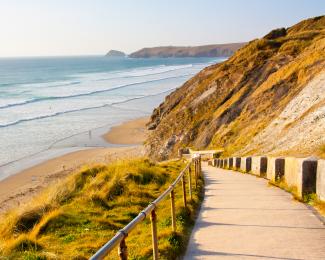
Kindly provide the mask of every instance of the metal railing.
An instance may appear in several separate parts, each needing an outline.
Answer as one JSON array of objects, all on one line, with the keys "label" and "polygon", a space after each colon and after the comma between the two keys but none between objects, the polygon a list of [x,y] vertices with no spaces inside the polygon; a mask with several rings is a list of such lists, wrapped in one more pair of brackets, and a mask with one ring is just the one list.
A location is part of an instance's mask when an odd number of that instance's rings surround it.
[{"label": "metal railing", "polygon": [[189,195],[192,200],[192,175],[191,166],[193,163],[194,167],[195,189],[197,189],[198,183],[198,179],[201,173],[201,157],[197,156],[191,160],[181,172],[176,179],[157,199],[152,202],[131,221],[124,228],[117,232],[115,236],[97,251],[90,259],[93,260],[102,259],[118,245],[118,255],[121,260],[127,260],[128,256],[127,248],[125,239],[134,228],[146,218],[150,213],[151,225],[152,237],[153,259],[156,260],[158,259],[158,249],[157,226],[157,220],[156,209],[161,201],[170,195],[171,203],[171,224],[173,232],[176,232],[176,224],[175,201],[175,194],[174,190],[177,184],[181,181],[182,185],[183,201],[184,207],[187,207],[186,190],[186,183],[185,176],[188,172]]}]

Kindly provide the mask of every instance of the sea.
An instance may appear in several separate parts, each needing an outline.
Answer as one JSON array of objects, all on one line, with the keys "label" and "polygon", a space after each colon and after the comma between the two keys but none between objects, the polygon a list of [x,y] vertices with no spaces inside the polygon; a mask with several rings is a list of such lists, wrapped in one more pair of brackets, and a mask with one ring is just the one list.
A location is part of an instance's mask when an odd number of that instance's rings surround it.
[{"label": "sea", "polygon": [[93,147],[104,147],[115,146],[104,141],[101,136],[113,126],[132,119],[150,115],[153,109],[161,103],[167,95],[177,88],[205,67],[222,61],[227,58],[155,58],[143,59],[121,58],[110,58],[102,56],[85,56],[81,57],[53,57],[31,58],[0,58],[0,180],[5,178],[23,169],[34,165],[44,160],[73,151]]}]

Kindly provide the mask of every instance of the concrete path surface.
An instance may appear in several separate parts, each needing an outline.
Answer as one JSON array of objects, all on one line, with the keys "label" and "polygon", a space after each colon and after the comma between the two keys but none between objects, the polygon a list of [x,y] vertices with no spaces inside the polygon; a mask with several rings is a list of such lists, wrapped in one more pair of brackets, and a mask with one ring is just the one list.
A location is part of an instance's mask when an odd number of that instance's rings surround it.
[{"label": "concrete path surface", "polygon": [[291,260],[302,259],[320,259],[325,260],[325,226],[321,218],[305,205],[294,200],[290,194],[276,187],[268,186],[267,180],[250,175],[216,168],[209,166],[203,166],[203,172],[205,179],[205,197],[199,215],[192,233],[186,254],[184,259],[283,259]]}]

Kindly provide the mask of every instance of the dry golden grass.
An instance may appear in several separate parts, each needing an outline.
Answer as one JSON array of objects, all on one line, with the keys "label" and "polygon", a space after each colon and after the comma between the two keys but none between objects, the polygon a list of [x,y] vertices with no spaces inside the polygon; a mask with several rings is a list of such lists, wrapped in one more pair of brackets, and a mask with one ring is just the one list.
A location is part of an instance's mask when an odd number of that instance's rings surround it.
[{"label": "dry golden grass", "polygon": [[319,147],[319,153],[318,153],[320,157],[325,158],[325,144],[321,144]]},{"label": "dry golden grass", "polygon": [[[8,213],[1,223],[0,246],[0,251],[3,256],[9,259],[86,259],[90,256],[130,221],[165,189],[170,185],[184,167],[184,163],[180,161],[174,161],[156,164],[144,159],[139,160],[121,161],[111,165],[88,168],[74,174],[67,179],[48,190],[24,207]],[[176,192],[177,223],[178,233],[173,234],[171,230],[170,203],[168,199],[162,202],[157,211],[158,220],[159,252],[163,259],[174,259],[184,251],[201,197],[202,180],[199,180],[199,190],[194,192],[193,200],[188,205],[186,210],[182,205],[181,186],[177,187]],[[146,219],[127,238],[130,259],[151,259],[151,246],[150,220]],[[107,259],[116,259],[117,254],[115,250]]]}]

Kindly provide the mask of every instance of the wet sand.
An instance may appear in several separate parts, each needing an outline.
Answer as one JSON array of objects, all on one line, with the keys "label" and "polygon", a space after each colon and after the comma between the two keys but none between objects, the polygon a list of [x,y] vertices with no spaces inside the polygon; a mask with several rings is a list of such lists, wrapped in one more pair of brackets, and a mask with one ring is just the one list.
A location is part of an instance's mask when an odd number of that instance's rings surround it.
[{"label": "wet sand", "polygon": [[124,123],[111,129],[108,133],[103,136],[107,141],[111,143],[123,145],[122,147],[102,148],[93,148],[74,152],[54,158],[27,169],[5,179],[0,182],[0,213],[4,213],[9,209],[18,206],[27,201],[49,185],[61,179],[85,165],[92,165],[106,163],[125,158],[132,158],[144,156],[144,149],[142,145],[146,135],[145,124],[149,118],[142,118]]}]

